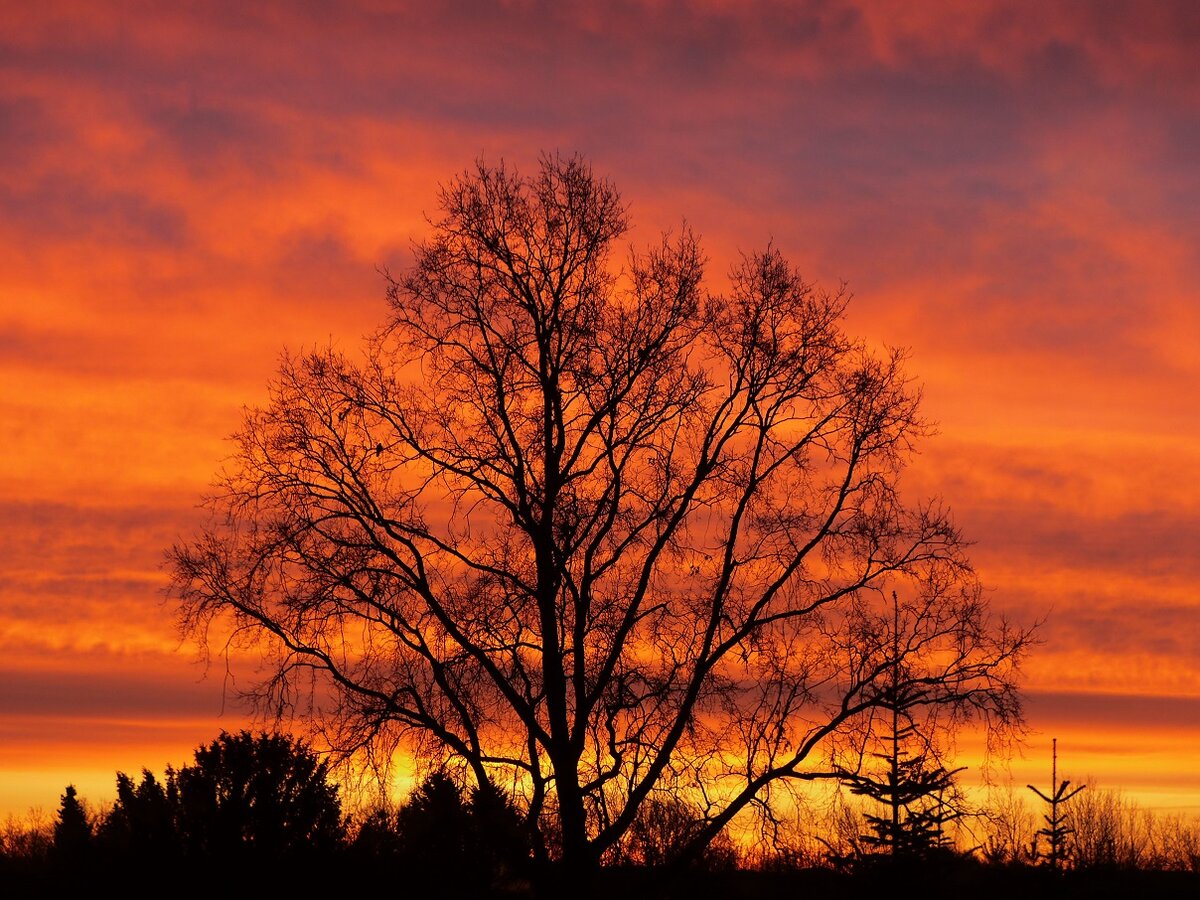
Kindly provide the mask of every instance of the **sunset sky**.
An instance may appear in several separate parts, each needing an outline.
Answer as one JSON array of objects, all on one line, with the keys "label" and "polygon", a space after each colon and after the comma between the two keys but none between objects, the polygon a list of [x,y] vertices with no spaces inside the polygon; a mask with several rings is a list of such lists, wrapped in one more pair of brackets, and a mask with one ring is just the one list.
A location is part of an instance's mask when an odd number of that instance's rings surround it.
[{"label": "sunset sky", "polygon": [[1192,0],[1141,2],[725,2],[110,3],[0,0],[0,805],[0,815],[53,808],[68,781],[91,801],[112,800],[114,773],[188,762],[193,747],[245,722],[221,658],[203,668],[193,645],[179,642],[165,595],[164,551],[202,521],[197,505],[221,463],[244,406],[261,403],[282,350],[332,342],[350,352],[385,317],[383,267],[402,271],[436,206],[436,187],[480,158],[532,170],[541,151],[580,152],[621,190],[642,245],[685,220],[702,236],[714,290],[737,255],[773,243],[812,280],[853,291],[848,329],[874,342],[907,347],[938,435],[925,443],[904,483],[915,494],[943,495],[965,533],[994,609],[1024,624],[1046,619],[1025,676],[1030,734],[1011,768],[1016,784],[1048,782],[1051,737],[1059,738],[1060,772],[1123,791],[1145,807],[1200,812],[1200,9]]}]

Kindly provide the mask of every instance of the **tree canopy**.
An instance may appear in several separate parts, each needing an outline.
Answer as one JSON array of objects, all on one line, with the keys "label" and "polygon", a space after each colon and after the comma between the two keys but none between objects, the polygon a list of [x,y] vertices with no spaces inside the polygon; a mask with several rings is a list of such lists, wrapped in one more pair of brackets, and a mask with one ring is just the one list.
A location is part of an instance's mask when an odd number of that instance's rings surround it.
[{"label": "tree canopy", "polygon": [[[539,852],[579,870],[614,851],[653,800],[674,791],[699,810],[688,844],[696,854],[738,814],[772,809],[785,785],[838,775],[827,751],[838,738],[859,736],[896,689],[895,672],[919,686],[917,702],[1009,727],[1021,717],[1015,670],[1030,636],[990,617],[958,530],[940,501],[906,498],[899,481],[917,442],[929,434],[901,349],[873,350],[843,330],[849,293],[812,286],[773,246],[736,261],[723,287],[710,287],[698,238],[686,226],[645,248],[622,246],[630,221],[616,189],[579,157],[544,156],[532,176],[481,162],[441,188],[441,211],[407,272],[387,278],[388,316],[360,358],[332,348],[285,354],[265,406],[247,412],[232,461],[212,498],[211,526],[171,552],[174,591],[188,635],[256,644],[271,664],[255,695],[265,711],[288,711],[305,697],[335,746],[387,755],[400,748],[436,765],[455,759],[481,784],[504,784],[518,799]],[[904,597],[903,666],[894,659],[890,592]]]},{"label": "tree canopy", "polygon": [[195,750],[194,763],[170,774],[170,798],[175,806],[175,822],[185,852],[210,857],[250,857],[267,860],[331,851],[342,839],[341,807],[337,787],[327,780],[328,764],[304,744],[284,734],[222,733],[216,740]]}]

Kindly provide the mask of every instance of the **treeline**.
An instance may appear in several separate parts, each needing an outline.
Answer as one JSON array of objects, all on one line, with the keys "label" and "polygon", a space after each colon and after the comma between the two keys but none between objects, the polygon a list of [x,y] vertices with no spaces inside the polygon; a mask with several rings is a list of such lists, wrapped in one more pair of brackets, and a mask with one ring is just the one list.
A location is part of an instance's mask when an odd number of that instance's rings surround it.
[{"label": "treeline", "polygon": [[[401,896],[460,897],[531,896],[554,856],[534,843],[518,806],[495,786],[465,790],[446,772],[431,773],[400,805],[347,812],[325,762],[304,743],[287,736],[242,731],[196,749],[194,761],[159,778],[145,769],[138,778],[116,773],[116,800],[106,809],[90,809],[72,785],[66,787],[54,817],[9,819],[0,831],[0,886],[40,891],[54,884],[114,884],[133,892],[197,896],[215,891],[393,884]],[[674,797],[649,801],[594,885],[597,895],[771,898],[815,892],[862,897],[909,883],[929,896],[952,896],[969,890],[976,897],[1191,895],[1200,887],[1200,820],[1150,814],[1113,792],[1091,788],[1078,795],[1058,819],[1055,856],[1047,853],[1047,825],[1017,795],[1009,794],[989,809],[931,826],[928,811],[911,818],[881,815],[877,807],[844,805],[802,824],[775,822],[770,838],[741,845],[723,834],[697,857],[679,857],[702,821],[699,810]]]}]

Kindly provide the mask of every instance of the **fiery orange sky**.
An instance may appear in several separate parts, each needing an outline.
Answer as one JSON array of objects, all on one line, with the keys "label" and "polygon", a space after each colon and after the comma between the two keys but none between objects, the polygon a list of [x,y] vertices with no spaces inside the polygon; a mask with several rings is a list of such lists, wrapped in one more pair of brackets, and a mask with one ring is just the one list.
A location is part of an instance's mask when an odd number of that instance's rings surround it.
[{"label": "fiery orange sky", "polygon": [[1025,623],[1047,619],[1027,668],[1030,734],[1013,779],[1047,781],[1051,737],[1059,737],[1062,772],[1122,790],[1148,807],[1200,811],[1200,16],[1194,2],[710,2],[109,3],[0,0],[0,732],[0,813],[54,808],[68,780],[94,801],[112,797],[114,773],[187,762],[193,747],[243,723],[220,658],[205,672],[177,639],[163,592],[162,552],[200,520],[196,509],[246,405],[261,402],[281,350],[331,341],[349,350],[384,317],[382,268],[403,269],[442,182],[480,158],[532,168],[540,151],[581,152],[622,190],[642,244],[685,219],[703,238],[715,286],[738,252],[774,243],[813,280],[852,288],[851,331],[908,349],[939,436],[923,445],[906,485],[946,497],[969,539],[995,609]]}]

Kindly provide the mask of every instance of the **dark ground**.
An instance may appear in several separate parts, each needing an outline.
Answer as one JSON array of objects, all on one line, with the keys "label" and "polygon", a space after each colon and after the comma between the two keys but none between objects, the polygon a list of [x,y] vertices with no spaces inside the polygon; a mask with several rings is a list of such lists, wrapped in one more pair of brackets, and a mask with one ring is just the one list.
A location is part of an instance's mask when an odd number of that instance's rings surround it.
[{"label": "dark ground", "polygon": [[804,900],[808,898],[829,898],[833,900],[893,900],[897,898],[920,898],[924,900],[1084,900],[1150,900],[1154,898],[1182,898],[1200,900],[1200,875],[1174,872],[1125,871],[1053,873],[1036,869],[971,866],[954,871],[881,871],[851,875],[825,870],[808,870],[774,873],[755,872],[687,873],[675,885],[657,884],[645,873],[606,873],[607,884],[601,884],[598,896],[620,900]]},{"label": "dark ground", "polygon": [[[566,888],[558,892],[564,900],[805,900],[1010,900],[1200,900],[1200,875],[1191,873],[1117,870],[1056,873],[1027,867],[994,867],[970,862],[955,866],[875,870],[851,874],[822,869],[769,872],[741,871],[685,872],[672,876],[656,870],[622,869],[602,871],[592,892]],[[34,870],[0,866],[0,898],[12,898],[118,894],[124,898],[154,897],[174,900],[309,897],[381,897],[430,900],[559,900],[553,895],[536,896],[527,883],[515,882],[505,891],[482,891],[477,887],[455,887],[452,878],[433,882],[426,873],[375,868],[358,869],[295,860],[287,867],[222,865],[204,869],[165,867],[145,859],[144,864],[83,871],[41,866]]]}]

